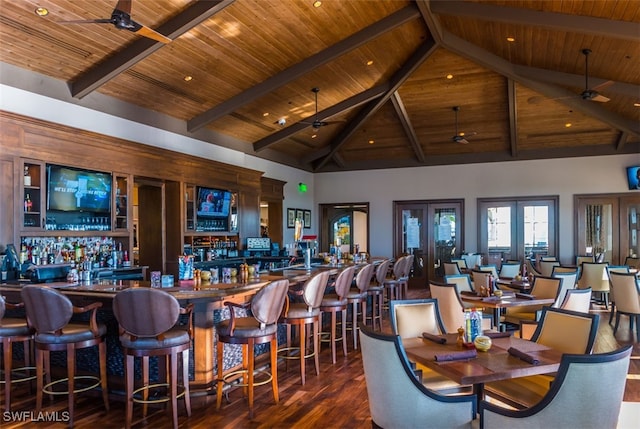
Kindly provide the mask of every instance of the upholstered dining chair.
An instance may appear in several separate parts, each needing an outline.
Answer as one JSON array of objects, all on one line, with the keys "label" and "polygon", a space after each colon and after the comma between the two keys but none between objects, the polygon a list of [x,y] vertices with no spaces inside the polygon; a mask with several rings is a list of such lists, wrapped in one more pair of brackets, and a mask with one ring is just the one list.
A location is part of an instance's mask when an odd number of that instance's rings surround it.
[{"label": "upholstered dining chair", "polygon": [[408,294],[409,285],[409,281],[413,268],[415,257],[413,254],[406,255],[406,259],[403,272],[400,275],[398,288],[400,293],[398,299],[406,299]]},{"label": "upholstered dining chair", "polygon": [[[330,332],[321,332],[321,341],[325,341],[324,336],[329,337],[326,339],[330,344],[332,355],[332,363],[336,364],[336,342],[341,340],[344,356],[347,356],[347,337],[346,333],[347,325],[346,321],[348,301],[347,296],[354,278],[355,270],[355,266],[350,266],[343,269],[336,277],[334,287],[335,293],[325,294],[322,299],[320,306],[321,314],[320,319],[322,321],[323,316],[326,312],[330,314]],[[341,315],[340,322],[341,333],[338,338],[336,331],[338,327],[337,320],[338,311]]]},{"label": "upholstered dining chair", "polygon": [[470,274],[458,274],[456,275],[445,275],[444,278],[445,282],[449,284],[455,284],[459,293],[464,292],[472,292],[474,291],[472,282]]},{"label": "upholstered dining chair", "polygon": [[[534,279],[530,294],[540,299],[547,298],[551,298],[556,301],[551,305],[558,308],[561,302],[559,297],[562,279],[556,278],[537,276]],[[515,325],[519,325],[522,320],[538,320],[543,306],[541,305],[528,305],[522,306],[507,308],[504,314],[504,320]]]},{"label": "upholstered dining chair", "polygon": [[556,260],[549,261],[547,260],[541,260],[538,264],[538,270],[542,276],[549,277],[552,275],[552,272],[555,266],[560,266],[560,262]]},{"label": "upholstered dining chair", "polygon": [[477,268],[481,271],[486,272],[492,273],[491,274],[496,281],[499,278],[498,273],[498,269],[496,265],[494,264],[488,264],[486,265],[481,265]]},{"label": "upholstered dining chair", "polygon": [[[254,417],[255,355],[254,345],[269,343],[270,347],[270,373],[267,380],[258,384],[265,384],[271,381],[274,400],[277,404],[279,400],[277,365],[277,323],[287,300],[289,281],[285,279],[272,282],[260,289],[253,297],[249,303],[239,304],[232,302],[223,303],[229,308],[230,318],[222,321],[216,325],[216,332],[218,337],[217,348],[217,382],[216,409],[220,409],[223,393],[223,388],[227,377],[237,375],[237,370],[224,376],[224,344],[242,344],[243,362],[243,367],[240,371],[243,376],[243,381],[240,386],[246,387],[247,391],[250,419]],[[246,316],[236,316],[235,307],[249,311]]]},{"label": "upholstered dining chair", "polygon": [[[33,330],[28,324],[26,318],[5,317],[5,313],[7,309],[13,310],[24,307],[24,303],[8,303],[3,296],[0,296],[0,344],[2,344],[3,356],[3,371],[4,377],[0,380],[0,384],[4,384],[4,408],[6,412],[11,411],[11,396],[12,384],[22,382],[33,380],[35,376],[29,374],[32,369],[30,361],[32,351],[31,347],[31,343],[33,339]],[[22,343],[24,366],[19,368],[13,368],[13,343]],[[16,379],[13,375],[17,375]]]},{"label": "upholstered dining chair", "polygon": [[609,279],[610,287],[609,293],[610,315],[609,320],[609,324],[611,324],[616,311],[615,298],[614,292],[611,286],[610,273],[614,272],[623,273],[629,273],[630,269],[628,265],[623,265],[613,266],[611,265],[606,268]]},{"label": "upholstered dining chair", "polygon": [[468,269],[467,262],[466,264],[466,259],[462,258],[451,258],[451,262],[454,263],[456,263],[461,271],[464,270]]},{"label": "upholstered dining chair", "polygon": [[[187,416],[191,416],[191,408],[189,388],[189,353],[191,345],[193,303],[183,308],[175,297],[163,290],[145,287],[127,289],[117,293],[113,300],[113,313],[119,325],[120,334],[119,339],[125,359],[125,379],[126,401],[125,410],[126,416],[125,427],[130,429],[133,419],[133,403],[143,403],[143,416],[146,416],[148,402],[167,402],[171,404],[172,425],[174,429],[178,428],[178,398],[183,399]],[[149,360],[151,356],[166,359],[167,375],[166,381],[158,380],[152,384],[149,375]],[[141,358],[142,387],[135,389],[135,358]],[[150,391],[158,387],[166,387],[167,392],[165,396],[159,395],[150,401],[149,396]],[[182,385],[178,385],[178,376],[179,354],[182,368]],[[186,315],[187,319],[185,326],[179,325],[180,315]],[[137,394],[142,393],[141,398]]]},{"label": "upholstered dining chair", "polygon": [[[578,312],[558,308],[544,307],[538,322],[527,323],[523,325],[536,326],[530,340],[567,354],[591,354],[594,345],[599,323],[599,314]],[[485,390],[490,395],[511,406],[519,408],[537,403],[547,394],[550,385],[554,379],[554,375],[534,375],[489,383],[485,384]],[[521,338],[528,339],[525,333]]]},{"label": "upholstered dining chair", "polygon": [[492,274],[491,271],[472,270],[471,277],[472,275],[472,281],[474,290],[476,293],[480,293],[482,287],[488,285],[489,278]]},{"label": "upholstered dining chair", "polygon": [[[97,309],[103,305],[98,301],[82,307],[75,307],[68,297],[48,286],[36,285],[26,285],[21,288],[21,298],[25,305],[26,315],[30,325],[36,330],[34,335],[36,376],[37,384],[35,413],[39,414],[42,407],[43,393],[54,395],[66,394],[68,398],[69,418],[69,426],[73,428],[74,411],[76,394],[100,386],[105,409],[109,410],[106,363],[106,344],[104,340],[106,333],[106,325],[97,322]],[[76,374],[76,350],[96,346],[98,350],[99,376],[80,376]],[[51,351],[67,351],[67,378],[51,382],[51,377],[49,360]],[[71,320],[73,314],[89,314],[89,323],[77,323]],[[82,378],[94,383],[89,386],[80,386],[75,383]],[[66,381],[67,391],[54,390],[54,386]],[[43,384],[46,376],[47,385]]]},{"label": "upholstered dining chair", "polygon": [[606,309],[608,309],[609,280],[607,269],[608,263],[590,262],[583,262],[580,276],[578,282],[578,288],[584,289],[585,288],[591,288],[593,294],[599,294],[601,298],[601,302],[604,304]]},{"label": "upholstered dining chair", "polygon": [[571,289],[567,290],[564,298],[559,308],[574,311],[586,313],[589,312],[590,307],[591,303],[591,288],[585,289]]},{"label": "upholstered dining chair", "polygon": [[520,274],[521,267],[521,263],[519,262],[506,262],[502,263],[500,270],[498,274],[499,278],[503,278],[512,279]]},{"label": "upholstered dining chair", "polygon": [[560,290],[558,294],[558,302],[562,302],[567,294],[567,291],[575,289],[577,285],[577,277],[578,273],[576,269],[572,269],[572,271],[562,269],[565,268],[560,266],[555,266],[552,271],[551,277],[561,279]]},{"label": "upholstered dining chair", "polygon": [[457,275],[461,274],[458,263],[453,262],[443,262],[444,274],[447,275]]},{"label": "upholstered dining chair", "polygon": [[349,290],[346,296],[348,303],[351,307],[352,311],[352,316],[350,324],[346,329],[351,329],[353,342],[353,347],[355,351],[358,347],[358,326],[357,322],[358,314],[360,314],[362,322],[366,324],[367,316],[367,301],[368,291],[374,271],[374,264],[367,264],[361,268],[356,275],[355,282],[356,287]]},{"label": "upholstered dining chair", "polygon": [[640,285],[634,273],[609,272],[611,283],[611,287],[614,292],[616,301],[616,318],[613,333],[616,334],[619,324],[621,315],[626,315],[629,319],[629,324],[630,332],[633,332],[633,321],[635,320],[637,341],[640,341]]},{"label": "upholstered dining chair", "polygon": [[634,269],[640,270],[640,258],[637,257],[627,256],[624,261],[624,265]]},{"label": "upholstered dining chair", "polygon": [[616,428],[623,398],[632,349],[630,345],[608,353],[590,355],[580,354],[567,354],[563,355],[556,377],[548,392],[533,406],[520,410],[508,409],[487,401],[480,401],[480,428],[546,428],[565,427],[588,428]]},{"label": "upholstered dining chair", "polygon": [[540,271],[534,266],[531,259],[527,258],[525,258],[525,264],[527,273],[532,274],[535,276],[540,276],[542,275]]},{"label": "upholstered dining chair", "polygon": [[[306,359],[312,357],[314,358],[315,369],[316,375],[319,375],[319,349],[320,307],[330,274],[330,271],[322,271],[313,275],[307,280],[303,286],[302,296],[303,302],[293,302],[288,306],[287,310],[280,319],[279,323],[285,324],[287,329],[287,340],[286,347],[278,349],[278,353],[283,353],[283,358],[299,360],[300,364],[301,383],[304,385],[306,381]],[[312,349],[311,353],[307,354],[307,325],[312,325],[311,343]],[[292,327],[298,326],[298,336],[299,344],[296,348],[292,346]],[[298,350],[297,354],[291,353]]]},{"label": "upholstered dining chair", "polygon": [[[429,286],[432,298],[437,300],[440,314],[444,327],[446,333],[457,333],[457,328],[465,326],[465,322],[464,313],[465,307],[461,299],[458,291],[456,285],[452,284],[446,284],[430,281]],[[483,330],[491,329],[493,323],[491,314],[483,313],[482,326]]]},{"label": "upholstered dining chair", "polygon": [[444,396],[422,385],[415,376],[401,343],[399,336],[376,332],[361,323],[360,327],[361,337],[362,358],[369,405],[373,427],[410,429],[418,427],[457,428],[470,428],[476,409],[476,399],[474,394]]}]

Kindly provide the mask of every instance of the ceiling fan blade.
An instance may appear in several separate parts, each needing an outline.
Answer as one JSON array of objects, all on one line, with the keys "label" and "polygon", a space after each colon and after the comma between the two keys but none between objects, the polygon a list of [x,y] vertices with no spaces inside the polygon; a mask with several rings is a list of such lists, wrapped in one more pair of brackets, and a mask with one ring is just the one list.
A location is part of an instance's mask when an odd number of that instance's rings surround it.
[{"label": "ceiling fan blade", "polygon": [[141,25],[139,29],[134,31],[135,33],[162,43],[169,43],[173,40],[169,38],[148,27]]},{"label": "ceiling fan blade", "polygon": [[468,139],[462,138],[458,140],[458,143],[463,144],[469,144],[469,141],[467,140]]},{"label": "ceiling fan blade", "polygon": [[119,0],[116,5],[114,11],[117,10],[124,12],[129,15],[131,14],[131,8],[132,0]]},{"label": "ceiling fan blade", "polygon": [[600,91],[607,88],[615,83],[615,81],[611,80],[607,81],[606,81],[600,84],[595,86],[596,87],[590,88],[594,91]]},{"label": "ceiling fan blade", "polygon": [[99,23],[99,24],[106,23],[112,23],[112,20],[109,18],[105,18],[103,19],[98,19],[78,20],[58,21],[55,23],[62,24],[80,24]]},{"label": "ceiling fan blade", "polygon": [[596,95],[590,99],[591,101],[602,102],[607,102],[611,99],[600,94],[598,94]]}]

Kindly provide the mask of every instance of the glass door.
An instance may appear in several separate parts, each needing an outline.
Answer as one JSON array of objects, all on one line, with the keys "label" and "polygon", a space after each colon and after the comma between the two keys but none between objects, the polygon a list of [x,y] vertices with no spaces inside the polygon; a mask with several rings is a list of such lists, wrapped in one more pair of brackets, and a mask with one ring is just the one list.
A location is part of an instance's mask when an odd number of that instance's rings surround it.
[{"label": "glass door", "polygon": [[450,261],[452,257],[459,255],[463,238],[462,226],[463,222],[463,200],[450,200],[446,201],[424,201],[394,202],[394,258],[407,254],[415,255],[410,282],[410,287],[425,287],[429,280],[438,281],[442,279],[442,263]]},{"label": "glass door", "polygon": [[557,256],[557,197],[537,197],[533,198],[501,199],[478,199],[479,231],[479,251],[485,255],[484,262],[493,263],[499,267],[502,261],[513,260],[522,260],[526,257],[537,260],[541,256]]},{"label": "glass door", "polygon": [[640,235],[640,196],[621,198],[620,209],[621,234],[620,241],[620,263],[624,263],[626,257],[638,257],[640,254],[639,233]]}]

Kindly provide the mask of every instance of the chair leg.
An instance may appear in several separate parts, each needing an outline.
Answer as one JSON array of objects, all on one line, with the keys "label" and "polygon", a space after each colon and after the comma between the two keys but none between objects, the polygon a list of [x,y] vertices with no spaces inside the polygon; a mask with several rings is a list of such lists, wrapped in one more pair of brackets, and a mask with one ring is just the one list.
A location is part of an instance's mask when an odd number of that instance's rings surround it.
[{"label": "chair leg", "polygon": [[224,343],[218,340],[217,343],[217,383],[216,406],[216,410],[219,410],[221,406],[223,387],[224,384],[223,379],[223,355]]},{"label": "chair leg", "polygon": [[182,381],[185,395],[184,396],[185,407],[187,416],[191,417],[191,404],[190,400],[189,379],[189,348],[181,352],[182,358]]},{"label": "chair leg", "polygon": [[75,348],[73,344],[68,344],[66,352],[67,354],[67,366],[68,388],[69,427],[73,427],[75,397],[74,388],[75,390]]},{"label": "chair leg", "polygon": [[[45,380],[46,384],[50,384],[51,383],[51,379],[50,358],[50,352],[47,350],[43,350],[43,354],[45,375]],[[53,395],[49,395],[50,402],[54,400]]]},{"label": "chair leg", "polygon": [[248,392],[249,416],[250,419],[253,419],[254,415],[254,350],[254,338],[249,338],[248,343],[246,348],[247,358],[247,370],[248,380],[247,384]]},{"label": "chair leg", "polygon": [[279,402],[278,376],[277,371],[277,337],[274,337],[270,343],[271,370],[272,380],[272,389],[275,403]]},{"label": "chair leg", "polygon": [[39,414],[42,407],[43,391],[44,377],[45,355],[45,351],[40,349],[36,349],[35,355],[36,361],[36,375],[37,379],[36,386],[36,414]]},{"label": "chair leg", "polygon": [[106,352],[106,342],[102,342],[98,344],[99,361],[102,395],[104,404],[107,411],[110,409],[108,395],[107,376],[106,359],[107,361]]},{"label": "chair leg", "polygon": [[636,321],[636,338],[639,343],[640,341],[640,315],[636,315],[635,317]]},{"label": "chair leg", "polygon": [[[145,388],[149,386],[149,356],[144,356],[140,359],[142,359],[142,384]],[[146,388],[142,390],[143,400],[145,401],[143,404],[143,417],[147,416],[148,409],[148,405],[146,401],[148,401],[149,390]],[[166,363],[166,360],[163,362]],[[160,363],[157,364],[160,365]]]},{"label": "chair leg", "polygon": [[125,427],[127,429],[131,428],[133,412],[133,401],[134,379],[134,357],[131,355],[126,355],[125,375],[126,379],[125,381],[126,389],[126,413],[125,411],[126,416]]},{"label": "chair leg", "polygon": [[347,312],[346,307],[344,307],[341,312],[341,326],[343,351],[343,355],[347,357]]},{"label": "chair leg", "polygon": [[177,397],[177,384],[177,366],[178,362],[177,351],[173,350],[168,357],[169,361],[170,369],[168,377],[169,389],[170,393],[171,409],[173,428],[178,429]]},{"label": "chair leg", "polygon": [[313,350],[315,364],[316,374],[318,377],[320,373],[319,368],[319,325],[319,319],[315,319],[313,323]]},{"label": "chair leg", "polygon": [[357,318],[358,314],[357,310],[358,306],[358,302],[354,301],[352,304],[352,312],[351,327],[352,331],[353,349],[357,351]]},{"label": "chair leg", "polygon": [[306,367],[305,369],[306,341],[306,329],[305,323],[300,323],[299,333],[300,359],[300,363],[301,379],[302,385],[305,385],[306,380],[305,379]]},{"label": "chair leg", "polygon": [[612,301],[610,304],[610,311],[609,324],[611,326],[615,311],[615,303]]},{"label": "chair leg", "polygon": [[616,333],[619,325],[620,318],[620,314],[618,311],[616,314],[616,319],[613,331],[614,337]]},{"label": "chair leg", "polygon": [[331,311],[331,319],[330,330],[331,328],[330,337],[331,347],[332,359],[332,363],[335,364],[336,362],[336,342],[337,316],[337,312],[334,308]]},{"label": "chair leg", "polygon": [[[9,412],[11,407],[10,405],[11,383],[12,357],[12,343],[8,337],[2,339],[4,362],[4,373],[5,407],[5,411]],[[26,356],[27,349],[25,349],[25,354]]]}]

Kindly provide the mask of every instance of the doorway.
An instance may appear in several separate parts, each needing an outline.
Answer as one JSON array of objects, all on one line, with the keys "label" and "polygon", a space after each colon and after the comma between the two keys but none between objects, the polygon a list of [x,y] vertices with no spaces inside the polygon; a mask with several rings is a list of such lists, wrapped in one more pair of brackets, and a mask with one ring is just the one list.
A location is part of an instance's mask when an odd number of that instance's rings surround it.
[{"label": "doorway", "polygon": [[409,281],[409,287],[418,288],[425,288],[429,281],[441,281],[443,274],[441,268],[443,262],[449,262],[453,256],[460,255],[461,245],[464,241],[463,217],[464,199],[450,200],[394,201],[394,255],[396,259],[405,254],[414,254],[414,263]]},{"label": "doorway", "polygon": [[148,271],[159,271],[165,273],[166,271],[164,256],[165,243],[164,224],[165,226],[164,197],[164,185],[162,182],[140,179],[136,179],[134,183],[134,195],[137,195],[137,221],[134,225],[137,237],[138,259],[140,266],[148,266]]},{"label": "doorway", "polygon": [[331,245],[339,245],[343,253],[348,253],[352,254],[357,250],[360,252],[368,252],[369,232],[369,223],[368,219],[369,203],[335,203],[333,204],[321,204],[320,207],[321,216],[319,248],[323,251],[329,251]]}]

